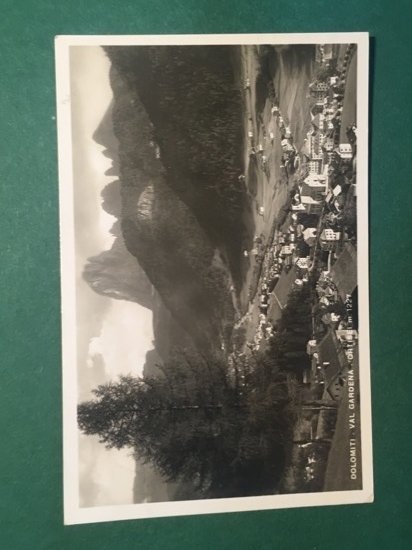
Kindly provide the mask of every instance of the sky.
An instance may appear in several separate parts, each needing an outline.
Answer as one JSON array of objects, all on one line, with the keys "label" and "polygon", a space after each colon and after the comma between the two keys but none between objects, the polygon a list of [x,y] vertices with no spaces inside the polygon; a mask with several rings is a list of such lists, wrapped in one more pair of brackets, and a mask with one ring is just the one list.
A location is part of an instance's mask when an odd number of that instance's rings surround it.
[{"label": "sky", "polygon": [[[110,248],[114,239],[109,232],[116,219],[102,209],[100,193],[105,186],[116,178],[104,174],[112,165],[112,160],[103,155],[104,147],[93,140],[93,135],[111,104],[112,94],[109,82],[110,63],[100,46],[74,46],[70,51],[73,157],[74,214],[76,253],[76,305],[78,376],[78,388],[79,402],[92,397],[91,390],[99,384],[112,380],[122,374],[141,375],[147,351],[153,348],[152,312],[136,303],[117,300],[94,293],[82,277],[83,268],[88,258]],[[108,450],[95,438],[79,434],[79,482],[80,506],[94,506],[116,504],[129,504],[133,502],[133,484],[135,472],[135,464],[129,450]]]}]

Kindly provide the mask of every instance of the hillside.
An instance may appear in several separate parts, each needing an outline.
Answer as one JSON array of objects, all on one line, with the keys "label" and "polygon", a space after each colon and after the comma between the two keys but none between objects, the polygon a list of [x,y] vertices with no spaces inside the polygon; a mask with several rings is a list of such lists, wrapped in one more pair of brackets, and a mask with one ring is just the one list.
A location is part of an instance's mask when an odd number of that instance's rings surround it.
[{"label": "hillside", "polygon": [[[104,154],[113,158],[117,180],[108,185],[102,193],[102,207],[119,218],[121,232],[115,223],[114,234],[121,233],[129,258],[117,263],[119,288],[117,292],[112,283],[113,267],[110,260],[119,245],[117,239],[111,251],[90,260],[85,270],[85,277],[96,291],[124,299],[132,299],[154,310],[155,339],[160,326],[163,340],[156,348],[161,357],[165,355],[175,339],[204,350],[214,349],[229,340],[234,314],[229,288],[232,283],[240,284],[238,266],[243,236],[241,220],[246,194],[239,186],[241,136],[240,93],[235,89],[231,48],[196,48],[187,53],[171,48],[125,48],[107,50],[112,63],[111,76],[113,99],[110,114],[114,133]],[[145,300],[145,277],[159,297],[158,306],[153,309],[153,293]],[[176,62],[182,78],[172,80],[171,75],[177,70]]]},{"label": "hillside", "polygon": [[[239,184],[238,176],[243,172],[243,120],[241,91],[235,81],[234,60],[236,47],[205,46],[196,48],[174,47],[146,47],[106,48],[113,66],[112,83],[116,102],[114,115],[116,136],[124,147],[127,139],[127,149],[131,153],[136,136],[131,126],[125,128],[125,120],[131,118],[139,102],[150,120],[148,141],[154,142],[158,148],[166,184],[190,210],[213,246],[219,246],[230,267],[236,283],[240,285],[240,255],[245,229],[242,222],[242,215],[249,199],[244,186]],[[119,112],[118,105],[119,96],[127,92],[130,96],[129,114]],[[120,163],[125,167],[124,156]],[[136,156],[133,163],[135,169],[137,161]]]}]

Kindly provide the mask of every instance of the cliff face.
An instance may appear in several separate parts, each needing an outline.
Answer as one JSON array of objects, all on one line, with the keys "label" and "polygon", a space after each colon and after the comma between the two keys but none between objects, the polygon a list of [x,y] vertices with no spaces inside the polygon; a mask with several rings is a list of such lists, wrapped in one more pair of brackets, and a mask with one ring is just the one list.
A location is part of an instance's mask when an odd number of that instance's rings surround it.
[{"label": "cliff face", "polygon": [[99,294],[116,299],[135,302],[147,308],[152,308],[152,286],[144,271],[139,265],[136,259],[127,250],[122,237],[116,237],[111,249],[103,252],[97,256],[89,258],[88,262],[84,268],[83,276],[93,290]]},{"label": "cliff face", "polygon": [[217,265],[214,259],[214,250],[204,233],[187,207],[167,186],[162,180],[158,179],[149,186],[138,197],[128,190],[122,222],[122,228],[127,248],[139,261],[162,300],[174,318],[192,337],[198,346],[207,347],[220,338],[221,305],[225,302],[228,284],[226,271]]}]

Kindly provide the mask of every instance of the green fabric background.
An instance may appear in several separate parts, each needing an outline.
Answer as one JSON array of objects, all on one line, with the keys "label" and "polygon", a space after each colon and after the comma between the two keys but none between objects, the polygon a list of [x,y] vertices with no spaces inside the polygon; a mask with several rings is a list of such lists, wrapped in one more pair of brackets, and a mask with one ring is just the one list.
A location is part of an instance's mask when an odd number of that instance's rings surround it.
[{"label": "green fabric background", "polygon": [[[0,366],[0,548],[5,550],[116,549],[327,549],[412,548],[411,503],[410,369],[412,310],[409,298],[412,200],[410,172],[408,168],[411,120],[410,96],[412,88],[410,26],[412,5],[408,0],[286,1],[148,1],[94,0],[55,2],[51,0],[1,1],[0,30],[0,103],[1,139],[0,234],[1,243],[0,314],[1,361]],[[375,483],[375,504],[147,520],[64,527],[62,517],[61,371],[58,223],[58,186],[57,179],[53,37],[57,34],[114,34],[357,31],[370,31],[372,38],[370,245],[371,249],[371,321]]]}]

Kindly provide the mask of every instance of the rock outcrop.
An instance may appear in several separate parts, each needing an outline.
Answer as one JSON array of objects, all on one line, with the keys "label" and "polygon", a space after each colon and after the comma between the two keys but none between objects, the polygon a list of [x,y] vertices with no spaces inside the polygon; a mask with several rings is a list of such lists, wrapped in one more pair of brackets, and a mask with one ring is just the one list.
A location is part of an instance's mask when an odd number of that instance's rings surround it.
[{"label": "rock outcrop", "polygon": [[120,300],[126,300],[135,302],[147,308],[152,308],[152,285],[137,260],[126,248],[122,237],[117,237],[115,240],[111,249],[89,259],[84,268],[83,276],[92,289],[99,294]]}]

